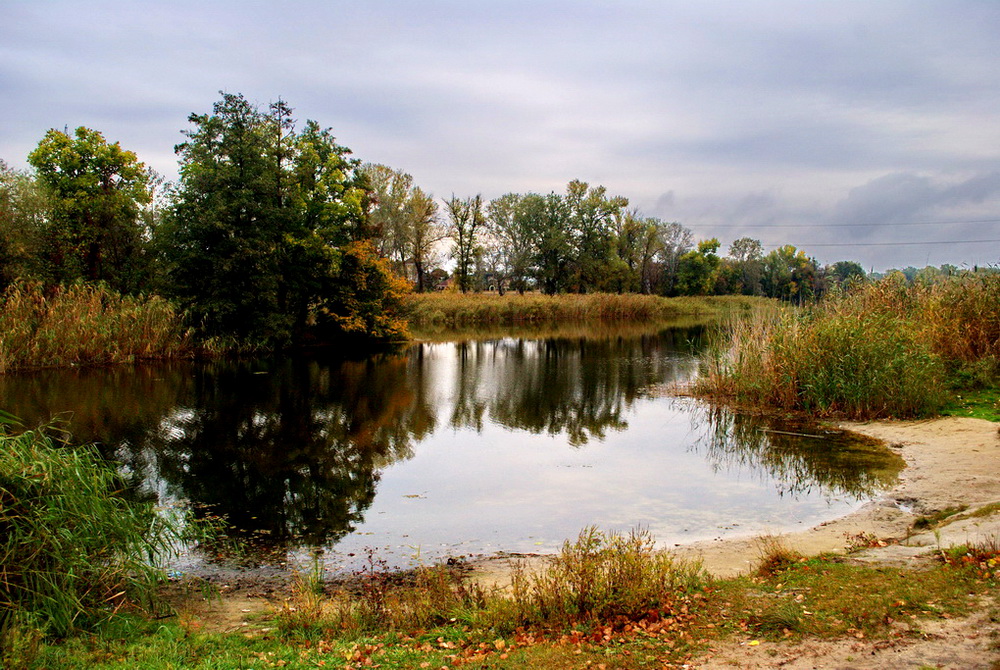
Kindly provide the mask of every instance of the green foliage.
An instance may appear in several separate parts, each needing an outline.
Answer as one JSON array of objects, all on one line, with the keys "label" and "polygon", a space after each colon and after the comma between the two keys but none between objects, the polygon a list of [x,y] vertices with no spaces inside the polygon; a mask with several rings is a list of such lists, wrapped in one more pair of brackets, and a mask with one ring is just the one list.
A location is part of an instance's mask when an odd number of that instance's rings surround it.
[{"label": "green foliage", "polygon": [[151,358],[169,358],[187,354],[190,347],[189,337],[173,307],[162,298],[123,296],[107,287],[78,284],[46,290],[38,283],[17,283],[8,287],[0,298],[0,372],[22,368],[119,363]]},{"label": "green foliage", "polygon": [[101,133],[82,126],[71,136],[55,129],[49,130],[28,159],[37,172],[38,179],[50,195],[51,216],[43,225],[45,269],[48,281],[59,283],[82,279],[92,282],[103,281],[122,292],[136,292],[143,283],[147,262],[144,256],[144,232],[140,224],[140,211],[152,201],[149,171],[133,152],[122,149],[118,143],[108,143]]},{"label": "green foliage", "polygon": [[0,159],[0,290],[5,290],[11,283],[39,274],[38,255],[42,245],[43,233],[51,206],[48,192],[29,174],[13,170]]},{"label": "green foliage", "polygon": [[239,95],[225,94],[208,115],[191,114],[187,141],[175,148],[180,157],[180,179],[171,216],[159,232],[159,247],[168,267],[168,290],[180,300],[192,322],[207,336],[235,337],[240,340],[279,346],[302,339],[313,308],[342,282],[355,280],[337,273],[338,248],[367,235],[365,216],[367,190],[348,149],[337,144],[331,133],[310,120],[301,132],[296,132],[289,107],[278,101],[265,113]]},{"label": "green foliage", "polygon": [[93,447],[72,448],[58,444],[42,429],[14,435],[5,430],[0,436],[0,630],[5,634],[29,622],[45,634],[61,636],[73,630],[90,629],[127,607],[150,606],[153,588],[161,577],[154,560],[169,553],[178,537],[178,530],[156,515],[151,505],[128,502],[121,494],[122,481],[102,460]]}]

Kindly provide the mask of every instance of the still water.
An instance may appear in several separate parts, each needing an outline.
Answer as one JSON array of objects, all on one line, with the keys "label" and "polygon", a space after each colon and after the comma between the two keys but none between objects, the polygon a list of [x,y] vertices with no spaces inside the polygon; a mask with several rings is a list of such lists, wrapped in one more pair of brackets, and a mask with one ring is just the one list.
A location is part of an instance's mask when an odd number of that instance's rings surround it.
[{"label": "still water", "polygon": [[[654,392],[664,384],[689,381],[697,375],[699,329],[664,329],[649,333],[597,333],[417,343],[403,349],[353,356],[332,355],[202,363],[186,362],[130,368],[46,371],[0,378],[0,406],[34,423],[59,415],[78,440],[100,442],[106,455],[120,463],[138,492],[169,504],[187,501],[199,512],[221,515],[255,548],[251,560],[273,566],[301,560],[319,546],[328,568],[356,569],[371,548],[392,567],[473,554],[553,552],[589,524],[611,531],[646,526],[663,545],[806,526],[847,513],[894,482],[902,461],[885,449],[812,427],[781,425]],[[185,569],[207,569],[213,557],[189,556]]]}]

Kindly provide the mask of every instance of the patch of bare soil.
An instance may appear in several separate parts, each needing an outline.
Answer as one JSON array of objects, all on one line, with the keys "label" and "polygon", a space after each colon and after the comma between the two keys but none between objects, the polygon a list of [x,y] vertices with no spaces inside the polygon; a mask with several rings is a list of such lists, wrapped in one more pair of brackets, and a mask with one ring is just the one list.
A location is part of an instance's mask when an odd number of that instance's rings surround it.
[{"label": "patch of bare soil", "polygon": [[923,668],[973,670],[996,668],[1000,658],[996,645],[997,625],[991,618],[992,600],[983,600],[980,611],[967,618],[920,622],[917,629],[900,629],[899,635],[886,640],[845,639],[831,640],[809,640],[799,643],[738,641],[719,645],[688,667],[706,670],[757,670],[781,668],[786,670],[845,669],[896,670],[906,668]]}]

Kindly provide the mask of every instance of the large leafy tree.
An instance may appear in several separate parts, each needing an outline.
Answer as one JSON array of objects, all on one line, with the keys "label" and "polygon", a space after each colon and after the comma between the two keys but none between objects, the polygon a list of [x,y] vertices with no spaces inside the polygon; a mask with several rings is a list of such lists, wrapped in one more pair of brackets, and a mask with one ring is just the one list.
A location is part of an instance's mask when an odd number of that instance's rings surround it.
[{"label": "large leafy tree", "polygon": [[142,255],[145,240],[140,215],[144,207],[151,202],[150,172],[133,152],[122,149],[119,143],[108,143],[100,132],[81,126],[72,134],[54,129],[48,131],[35,150],[29,154],[28,161],[35,168],[38,180],[50,195],[51,212],[43,233],[45,240],[45,266],[52,281],[61,282],[77,280],[104,281],[118,290],[134,291],[140,288],[146,263]]},{"label": "large leafy tree", "polygon": [[288,106],[279,101],[264,111],[237,94],[225,94],[209,114],[193,114],[188,118],[193,127],[185,133],[187,140],[175,148],[180,158],[180,178],[170,219],[162,228],[161,248],[168,265],[169,287],[207,335],[230,336],[270,345],[282,345],[301,338],[312,316],[335,311],[323,303],[333,293],[337,283],[346,281],[339,266],[344,245],[368,237],[366,215],[368,189],[348,148],[338,145],[330,132],[311,120],[297,132]]}]

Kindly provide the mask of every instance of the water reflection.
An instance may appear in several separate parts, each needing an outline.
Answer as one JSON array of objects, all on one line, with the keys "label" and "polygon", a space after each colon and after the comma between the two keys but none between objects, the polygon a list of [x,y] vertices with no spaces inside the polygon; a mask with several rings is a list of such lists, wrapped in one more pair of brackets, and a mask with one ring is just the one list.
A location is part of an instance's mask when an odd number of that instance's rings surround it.
[{"label": "water reflection", "polygon": [[[585,525],[646,525],[672,538],[694,519],[749,518],[772,505],[771,496],[802,499],[822,510],[831,497],[862,498],[891,483],[901,464],[888,451],[773,432],[784,429],[724,411],[647,397],[650,386],[692,378],[699,364],[691,345],[700,338],[698,329],[668,329],[658,333],[425,343],[350,360],[331,357],[174,364],[127,369],[56,371],[0,377],[0,405],[34,424],[62,412],[78,439],[98,442],[132,474],[137,488],[167,500],[183,499],[227,518],[243,534],[274,547],[333,546],[349,553],[364,545],[463,547],[471,551],[551,549]],[[751,490],[741,484],[749,477],[760,484]]]}]

